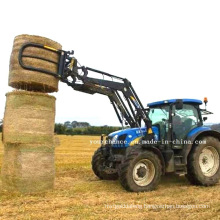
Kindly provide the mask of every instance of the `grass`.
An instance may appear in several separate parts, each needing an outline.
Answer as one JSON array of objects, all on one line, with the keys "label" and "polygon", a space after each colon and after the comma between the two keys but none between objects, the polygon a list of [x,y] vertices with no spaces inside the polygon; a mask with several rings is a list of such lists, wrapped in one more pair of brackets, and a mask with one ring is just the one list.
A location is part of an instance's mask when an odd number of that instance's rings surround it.
[{"label": "grass", "polygon": [[[184,177],[177,177],[170,175],[163,177],[161,183],[156,191],[141,193],[133,193],[127,192],[123,189],[118,181],[101,181],[93,174],[90,163],[93,153],[99,144],[90,145],[90,140],[98,140],[100,137],[92,136],[59,136],[61,145],[56,148],[56,176],[55,189],[45,193],[37,194],[24,195],[17,193],[9,193],[3,190],[0,183],[0,219],[28,219],[48,219],[108,219],[171,219],[219,219],[220,215],[220,184],[213,187],[200,187],[190,185]],[[200,205],[202,204],[208,206],[208,208],[189,208],[189,205]],[[0,164],[2,160],[3,147],[0,142]],[[115,205],[124,205],[130,205],[130,208],[120,208]],[[185,205],[185,208],[171,207],[175,205]],[[158,207],[155,205],[170,205],[170,207]]]}]

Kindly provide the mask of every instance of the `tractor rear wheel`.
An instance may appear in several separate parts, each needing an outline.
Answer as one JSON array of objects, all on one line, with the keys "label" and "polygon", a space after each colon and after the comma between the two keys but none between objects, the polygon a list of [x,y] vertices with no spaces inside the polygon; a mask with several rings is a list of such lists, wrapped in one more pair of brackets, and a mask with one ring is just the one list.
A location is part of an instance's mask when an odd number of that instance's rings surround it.
[{"label": "tractor rear wheel", "polygon": [[162,173],[162,167],[161,162],[157,155],[150,151],[139,151],[135,150],[137,151],[131,151],[126,157],[120,168],[119,177],[121,184],[126,190],[136,192],[146,191],[150,191],[155,189],[159,183]]},{"label": "tractor rear wheel", "polygon": [[220,177],[220,144],[219,140],[213,137],[209,136],[202,139],[202,143],[194,147],[191,151],[188,157],[187,173],[186,177],[192,184],[197,185],[209,186],[214,185],[219,181]]},{"label": "tractor rear wheel", "polygon": [[118,179],[118,173],[116,169],[106,167],[105,164],[106,164],[106,160],[102,153],[102,149],[100,148],[98,148],[95,152],[92,158],[92,169],[96,176],[97,176],[101,179],[106,180],[114,180]]}]

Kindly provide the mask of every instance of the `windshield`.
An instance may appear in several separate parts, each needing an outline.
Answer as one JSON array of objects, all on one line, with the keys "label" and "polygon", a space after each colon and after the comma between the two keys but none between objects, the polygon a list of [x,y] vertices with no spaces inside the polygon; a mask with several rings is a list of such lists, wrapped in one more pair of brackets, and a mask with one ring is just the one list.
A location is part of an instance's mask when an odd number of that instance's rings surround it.
[{"label": "windshield", "polygon": [[169,117],[169,106],[161,106],[159,107],[151,108],[149,112],[149,118],[151,119],[152,123],[153,124],[158,123],[163,121],[167,121]]}]

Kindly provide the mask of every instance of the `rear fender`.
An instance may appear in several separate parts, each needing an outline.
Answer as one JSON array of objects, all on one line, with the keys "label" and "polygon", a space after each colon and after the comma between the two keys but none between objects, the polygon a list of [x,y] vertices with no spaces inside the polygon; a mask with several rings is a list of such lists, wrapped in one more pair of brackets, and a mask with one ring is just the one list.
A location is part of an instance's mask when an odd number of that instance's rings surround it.
[{"label": "rear fender", "polygon": [[189,144],[186,145],[183,149],[182,156],[183,154],[183,161],[186,165],[187,163],[187,159],[190,152],[192,148],[196,143],[195,142],[196,140],[200,140],[202,137],[207,136],[211,136],[216,138],[220,140],[220,133],[218,131],[212,130],[204,130],[206,131],[202,130],[204,131],[199,131],[191,136],[191,137],[187,139]]}]

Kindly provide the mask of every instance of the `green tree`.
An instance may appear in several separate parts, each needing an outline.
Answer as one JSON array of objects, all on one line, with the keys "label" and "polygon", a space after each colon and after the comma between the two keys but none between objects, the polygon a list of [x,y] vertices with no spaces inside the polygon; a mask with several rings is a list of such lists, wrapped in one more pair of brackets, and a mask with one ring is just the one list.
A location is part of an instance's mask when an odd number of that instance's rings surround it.
[{"label": "green tree", "polygon": [[55,124],[55,133],[58,134],[65,134],[66,130],[65,126],[63,124],[59,123],[57,124]]},{"label": "green tree", "polygon": [[82,133],[82,129],[78,128],[76,128],[73,130],[73,134],[76,135],[81,135]]},{"label": "green tree", "polygon": [[[117,127],[103,126],[98,126],[80,127],[72,128],[70,127],[66,127],[65,124],[59,123],[57,124],[56,122],[55,127],[55,133],[58,134],[75,135],[99,135],[104,134],[108,135],[108,134],[121,129],[121,127]],[[85,124],[86,124],[86,122],[82,122]]]},{"label": "green tree", "polygon": [[66,135],[74,135],[74,133],[73,129],[69,128],[67,128],[65,132]]}]

